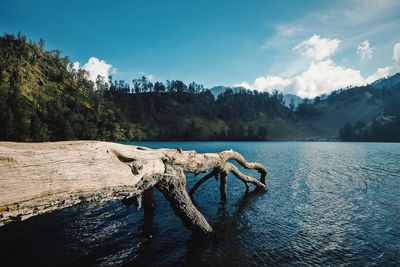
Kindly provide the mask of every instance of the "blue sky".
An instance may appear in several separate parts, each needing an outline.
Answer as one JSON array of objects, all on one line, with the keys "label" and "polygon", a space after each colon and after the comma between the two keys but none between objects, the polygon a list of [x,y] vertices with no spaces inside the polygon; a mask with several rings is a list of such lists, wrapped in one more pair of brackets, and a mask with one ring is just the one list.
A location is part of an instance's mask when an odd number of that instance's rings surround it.
[{"label": "blue sky", "polygon": [[397,50],[396,43],[400,42],[400,0],[330,1],[228,1],[114,1],[29,1],[13,0],[0,2],[0,32],[5,33],[21,32],[34,40],[45,39],[47,49],[61,49],[73,62],[80,62],[79,66],[95,73],[112,73],[115,78],[128,81],[143,74],[158,80],[180,79],[186,82],[195,81],[209,87],[216,85],[240,85],[253,89],[271,91],[275,89],[310,97],[349,85],[359,85],[400,71],[400,59],[396,61]]}]

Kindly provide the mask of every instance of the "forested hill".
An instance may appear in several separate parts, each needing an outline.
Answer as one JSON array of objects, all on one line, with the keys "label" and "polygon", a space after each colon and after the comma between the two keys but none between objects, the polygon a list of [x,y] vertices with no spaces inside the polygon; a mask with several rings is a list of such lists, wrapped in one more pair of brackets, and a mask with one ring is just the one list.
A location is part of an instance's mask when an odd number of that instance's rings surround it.
[{"label": "forested hill", "polygon": [[[387,79],[381,80],[380,83],[375,83],[370,86],[364,87],[359,90],[351,90],[346,93],[351,94],[359,98],[364,98],[368,106],[364,109],[370,113],[369,118],[354,121],[347,120],[347,122],[339,131],[340,139],[346,141],[381,141],[400,142],[400,74],[397,74]],[[382,84],[386,84],[386,86],[381,86]]]},{"label": "forested hill", "polygon": [[134,80],[132,91],[127,84],[119,82],[107,83],[100,77],[95,84],[87,79],[86,71],[73,69],[70,60],[58,51],[45,51],[43,40],[38,43],[30,41],[24,36],[6,34],[0,38],[0,140],[35,141],[82,139],[119,140],[264,140],[279,137],[274,128],[269,126],[268,122],[274,123],[279,119],[281,124],[292,124],[296,115],[283,105],[282,95],[278,94],[257,93],[243,90],[234,94],[228,91],[219,99],[215,99],[211,92],[194,83],[187,85],[178,80],[152,83],[144,77]]},{"label": "forested hill", "polygon": [[33,141],[84,139],[119,140],[133,138],[130,124],[116,106],[105,98],[103,91],[95,91],[93,83],[86,79],[84,71],[76,71],[70,68],[70,62],[68,58],[61,55],[60,51],[44,51],[44,41],[36,43],[30,41],[24,36],[3,35],[0,39],[0,140]]},{"label": "forested hill", "polygon": [[[107,81],[99,76],[95,84],[89,80],[86,71],[73,69],[70,60],[58,51],[46,51],[43,41],[36,43],[19,34],[15,36],[10,34],[0,37],[0,140],[43,141],[90,139],[118,141],[127,140],[303,140],[309,139],[316,140],[336,139],[340,136],[344,140],[381,140],[388,141],[399,140],[399,103],[400,98],[398,85],[392,81],[382,80],[383,86],[374,85],[337,91],[328,96],[305,101],[297,106],[286,104],[282,94],[276,92],[272,94],[246,90],[240,88],[225,90],[217,97],[209,90],[194,82],[187,85],[181,81],[152,82],[145,77],[132,80],[133,87],[122,81],[113,81],[111,76]],[[391,135],[378,136],[376,132],[390,130]]]},{"label": "forested hill", "polygon": [[172,86],[167,92],[152,92],[130,93],[110,90],[106,92],[108,99],[112,100],[139,129],[138,139],[147,140],[264,140],[279,136],[271,126],[276,124],[276,121],[282,121],[281,124],[295,125],[295,114],[282,104],[281,96],[277,94],[272,95],[265,93],[261,94],[244,91],[234,94],[226,94],[216,99],[208,89],[197,93],[191,93],[184,90],[178,91]]},{"label": "forested hill", "polygon": [[329,96],[317,97],[313,101],[305,110],[310,116],[302,118],[302,124],[321,138],[335,137],[339,136],[339,140],[350,141],[400,141],[400,73],[393,76],[379,81],[380,84],[384,84],[387,86],[380,86],[376,83],[366,86],[352,88],[339,90],[332,92]]}]

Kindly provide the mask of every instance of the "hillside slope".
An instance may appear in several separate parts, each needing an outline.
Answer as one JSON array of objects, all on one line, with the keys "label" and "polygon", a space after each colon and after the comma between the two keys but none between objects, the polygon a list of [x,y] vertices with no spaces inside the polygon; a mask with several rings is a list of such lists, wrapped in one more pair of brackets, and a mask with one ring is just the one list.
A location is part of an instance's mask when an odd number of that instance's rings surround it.
[{"label": "hillside slope", "polygon": [[[134,80],[132,91],[128,84],[120,85],[116,83],[108,84],[99,79],[93,84],[84,70],[74,71],[68,58],[61,55],[61,51],[45,51],[43,42],[36,43],[30,41],[24,36],[7,34],[0,37],[0,140],[19,141],[46,141],[84,139],[114,140],[231,140],[323,140],[340,138],[344,140],[400,140],[400,73],[367,86],[335,91],[328,96],[320,97],[310,100],[305,99],[295,107],[286,107],[285,96],[277,92],[272,93],[252,91],[241,88],[216,87],[211,91],[193,82],[188,85],[178,80],[154,83],[143,77]],[[221,92],[216,99],[213,94]]]},{"label": "hillside slope", "polygon": [[[393,75],[395,76],[380,80],[372,84],[367,86],[351,88],[346,90],[341,90],[331,93],[326,99],[322,100],[317,99],[311,106],[315,114],[312,116],[302,116],[302,123],[312,131],[316,138],[320,138],[324,139],[329,138],[339,137],[341,129],[346,125],[362,125],[369,126],[378,121],[385,123],[385,121],[395,120],[400,113],[400,74]],[[374,140],[372,137],[367,140]],[[395,135],[400,135],[400,133],[395,133]]]},{"label": "hillside slope", "polygon": [[355,123],[359,121],[369,122],[383,114],[384,108],[384,101],[377,99],[375,95],[371,93],[371,89],[363,89],[358,88],[354,89],[350,89],[354,91],[354,95],[350,94],[342,99],[333,98],[322,101],[314,106],[319,114],[315,116],[302,118],[302,123],[309,128],[314,138],[326,139],[338,137],[340,129],[347,123]]},{"label": "hillside slope", "polygon": [[86,74],[83,70],[75,71],[70,67],[70,62],[67,57],[63,57],[59,51],[45,51],[43,42],[37,43],[29,41],[26,37],[19,34],[16,36],[8,34],[0,37],[0,140],[35,141],[86,139],[117,140],[130,138],[130,124],[123,120],[123,116],[113,103],[105,100],[101,93],[94,91],[94,84],[86,78]]}]

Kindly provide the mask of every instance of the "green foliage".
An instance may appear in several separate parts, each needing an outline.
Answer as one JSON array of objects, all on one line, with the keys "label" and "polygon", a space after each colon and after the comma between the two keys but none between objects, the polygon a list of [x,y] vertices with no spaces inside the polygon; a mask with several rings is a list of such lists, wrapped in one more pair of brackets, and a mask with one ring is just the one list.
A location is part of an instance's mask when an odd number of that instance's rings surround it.
[{"label": "green foliage", "polygon": [[363,103],[357,114],[367,107],[373,107],[375,111],[384,109],[383,115],[369,122],[370,117],[354,124],[347,123],[339,132],[341,139],[347,141],[400,141],[400,85],[393,85],[381,90],[368,86],[335,91],[328,96],[317,97],[312,101],[307,99],[294,110],[294,102],[288,108],[284,105],[283,96],[276,91],[272,94],[242,89],[236,90],[229,89],[215,99],[211,91],[194,82],[187,85],[181,80],[168,80],[164,83],[158,81],[154,83],[144,76],[132,81],[132,88],[123,81],[113,81],[111,75],[106,82],[100,75],[94,83],[90,81],[86,72],[82,70],[74,70],[68,58],[62,56],[60,51],[45,51],[43,39],[38,43],[32,42],[22,35],[6,34],[0,37],[0,140],[29,141],[48,141],[81,139],[116,140],[262,140],[286,138],[292,139],[299,131],[302,138],[315,133],[316,126],[330,127],[336,131],[344,123],[342,115],[339,125],[334,115],[323,120],[321,114],[336,114],[339,109],[351,110],[355,103]]},{"label": "green foliage", "polygon": [[340,131],[340,139],[344,141],[368,141],[391,142],[400,142],[400,117],[391,116],[393,117],[384,117],[379,120],[377,119],[373,121],[368,125],[363,122],[358,122],[353,126],[348,122]]},{"label": "green foliage", "polygon": [[121,81],[113,81],[111,75],[106,83],[102,77],[97,77],[95,84],[88,79],[84,70],[74,70],[68,58],[61,56],[60,51],[45,51],[43,39],[38,43],[30,42],[24,35],[5,35],[0,38],[0,62],[1,66],[0,79],[0,140],[45,141],[87,139],[115,140],[267,140],[267,132],[265,127],[257,125],[256,129],[246,124],[260,113],[273,117],[291,113],[283,104],[282,96],[277,93],[271,94],[260,94],[244,90],[238,93],[226,95],[216,101],[212,93],[194,82],[187,85],[179,80],[153,83],[145,76],[132,80],[133,88]]},{"label": "green foliage", "polygon": [[321,98],[317,97],[312,104],[306,97],[303,102],[298,105],[296,109],[296,113],[300,116],[304,117],[309,116],[315,116],[319,114],[319,113],[316,107],[317,104],[320,103],[320,99]]},{"label": "green foliage", "polygon": [[6,34],[0,38],[0,140],[30,141],[47,141],[79,139],[123,140],[132,138],[130,129],[132,125],[125,122],[123,115],[113,103],[104,98],[102,90],[94,91],[94,84],[88,80],[84,71],[76,71],[71,68],[69,58],[61,56],[59,51],[45,51],[43,40],[39,44],[29,41],[25,36],[18,34],[17,36]]},{"label": "green foliage", "polygon": [[[106,98],[115,103],[132,122],[140,126],[142,130],[139,139],[144,140],[264,140],[268,139],[266,126],[257,125],[255,129],[248,122],[255,120],[262,114],[271,117],[286,117],[293,115],[291,111],[283,105],[282,97],[278,94],[259,93],[243,90],[236,93],[228,93],[215,100],[213,94],[199,85],[192,83],[187,86],[181,80],[167,81],[166,90],[160,90],[156,88],[165,88],[161,82],[157,82],[145,92],[141,89],[135,91],[139,93],[128,93],[120,91],[105,91]],[[143,88],[140,84],[140,79],[136,79],[138,85],[133,88]]]}]

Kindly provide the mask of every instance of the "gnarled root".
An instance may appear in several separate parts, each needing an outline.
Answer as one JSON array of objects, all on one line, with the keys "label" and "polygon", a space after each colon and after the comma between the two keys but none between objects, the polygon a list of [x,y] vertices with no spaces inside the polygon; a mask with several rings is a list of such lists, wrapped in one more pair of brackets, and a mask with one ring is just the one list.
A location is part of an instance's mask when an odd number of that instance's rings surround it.
[{"label": "gnarled root", "polygon": [[[176,214],[180,217],[184,225],[197,234],[206,234],[212,232],[212,228],[204,217],[196,208],[186,190],[186,180],[185,173],[204,173],[213,170],[197,182],[190,191],[191,196],[200,185],[212,177],[220,177],[220,191],[222,201],[226,201],[227,195],[226,181],[229,173],[233,174],[245,184],[247,191],[250,183],[259,188],[265,188],[266,168],[261,164],[247,162],[242,155],[237,152],[230,150],[219,153],[211,153],[199,154],[194,151],[183,151],[179,149],[153,149],[137,146],[127,146],[114,143],[82,141],[74,142],[34,143],[36,144],[0,142],[0,226],[10,222],[26,219],[33,216],[89,201],[104,201],[112,199],[122,199],[128,205],[134,202],[139,209],[143,200],[146,211],[151,215],[154,211],[152,196],[152,188],[158,188],[168,200]],[[260,181],[250,176],[243,174],[230,160],[235,161],[244,168],[257,170],[260,175]]]},{"label": "gnarled root", "polygon": [[183,173],[180,173],[173,176],[165,176],[160,183],[157,184],[157,187],[163,194],[169,202],[174,211],[181,220],[183,224],[195,234],[203,235],[213,232],[211,227],[205,218],[197,209],[194,205],[192,201],[187,193],[186,188],[186,181],[185,177]]},{"label": "gnarled root", "polygon": [[[229,151],[224,151],[219,154],[222,160],[221,164],[214,168],[210,173],[206,175],[197,182],[194,185],[188,193],[192,196],[197,189],[206,181],[213,177],[220,180],[220,188],[221,202],[225,203],[227,199],[227,188],[226,186],[228,173],[230,172],[239,179],[244,182],[246,188],[246,192],[250,191],[249,190],[249,183],[254,185],[258,188],[265,188],[265,180],[267,172],[266,168],[262,165],[258,163],[250,163],[246,161],[242,155],[237,152],[231,150]],[[234,160],[247,169],[253,169],[257,170],[260,174],[260,181],[254,178],[243,173],[234,165],[227,160]]]}]

